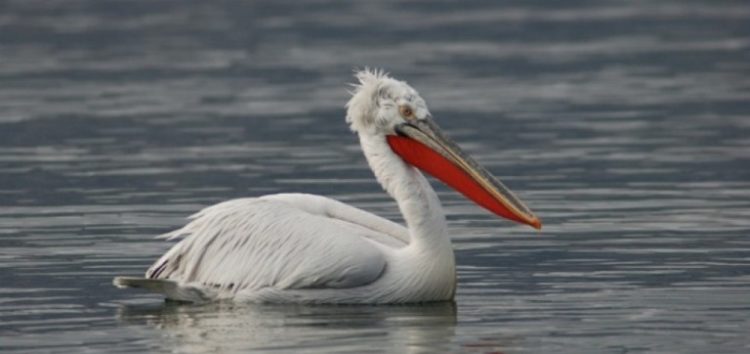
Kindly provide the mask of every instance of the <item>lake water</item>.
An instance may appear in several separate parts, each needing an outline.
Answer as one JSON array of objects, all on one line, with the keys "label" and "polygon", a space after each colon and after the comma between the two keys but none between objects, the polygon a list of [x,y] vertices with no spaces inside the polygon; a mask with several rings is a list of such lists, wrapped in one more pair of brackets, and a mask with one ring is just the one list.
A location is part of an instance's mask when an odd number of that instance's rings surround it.
[{"label": "lake water", "polygon": [[[214,352],[381,353],[750,353],[750,5],[747,1],[389,2],[180,2],[18,1],[0,3],[0,351],[7,353],[203,353]],[[186,216],[207,205],[237,197],[289,191],[327,195],[398,221],[396,206],[378,187],[343,119],[352,69],[367,66],[384,68],[419,89],[443,129],[522,197],[545,221],[542,233],[494,217],[435,182],[446,209],[456,251],[459,285],[455,304],[408,306],[255,306],[220,304],[197,306],[166,304],[158,296],[113,288],[114,275],[139,275],[171,244],[152,237],[180,226]]]}]

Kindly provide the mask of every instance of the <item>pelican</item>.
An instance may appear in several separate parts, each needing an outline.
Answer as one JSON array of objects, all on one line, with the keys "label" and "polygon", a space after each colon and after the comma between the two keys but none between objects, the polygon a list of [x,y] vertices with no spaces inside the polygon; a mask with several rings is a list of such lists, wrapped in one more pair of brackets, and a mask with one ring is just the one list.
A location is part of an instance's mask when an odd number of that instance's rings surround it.
[{"label": "pelican", "polygon": [[511,191],[443,134],[434,121],[425,102],[415,89],[381,71],[366,69],[355,74],[358,81],[347,104],[346,121],[359,138],[362,150],[370,167],[384,190],[396,201],[407,227],[330,198],[307,194],[277,194],[231,200],[208,207],[191,216],[186,226],[158,237],[180,240],[148,269],[144,277],[115,277],[113,282],[115,286],[142,288],[165,295],[167,299],[192,302],[205,302],[221,300],[264,303],[371,304],[416,303],[454,300],[456,287],[455,260],[445,216],[437,195],[420,170],[432,175],[484,208],[502,217],[540,229],[542,223]]}]

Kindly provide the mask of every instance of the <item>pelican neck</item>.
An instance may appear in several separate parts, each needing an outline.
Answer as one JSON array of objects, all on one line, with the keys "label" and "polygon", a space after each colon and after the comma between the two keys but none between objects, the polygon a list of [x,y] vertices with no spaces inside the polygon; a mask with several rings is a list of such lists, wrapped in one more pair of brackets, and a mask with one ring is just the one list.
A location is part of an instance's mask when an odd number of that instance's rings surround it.
[{"label": "pelican neck", "polygon": [[384,135],[375,135],[359,134],[363,152],[376,178],[383,188],[397,203],[409,230],[410,238],[410,244],[420,248],[451,247],[447,231],[447,225],[441,203],[436,193],[422,173],[416,168],[408,164],[392,151]]}]

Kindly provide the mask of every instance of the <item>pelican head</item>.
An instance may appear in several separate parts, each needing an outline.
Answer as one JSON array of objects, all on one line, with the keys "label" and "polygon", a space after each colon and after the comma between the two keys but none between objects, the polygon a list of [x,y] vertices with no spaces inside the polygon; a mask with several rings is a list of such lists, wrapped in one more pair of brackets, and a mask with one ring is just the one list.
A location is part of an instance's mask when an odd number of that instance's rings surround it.
[{"label": "pelican head", "polygon": [[435,177],[493,213],[511,220],[529,225],[537,229],[541,229],[541,221],[504,185],[495,177],[460,149],[454,142],[444,135],[433,120],[425,102],[415,90],[405,82],[392,78],[382,71],[366,69],[355,74],[358,80],[351,98],[347,105],[347,120],[351,129],[361,135],[384,139],[393,151],[407,163]]},{"label": "pelican head", "polygon": [[383,72],[366,69],[355,74],[360,83],[355,86],[355,90],[347,106],[347,121],[354,132],[383,135],[394,134],[396,126],[418,118],[422,120],[429,119],[430,114],[424,100],[420,97],[419,93],[405,82],[394,79]]}]

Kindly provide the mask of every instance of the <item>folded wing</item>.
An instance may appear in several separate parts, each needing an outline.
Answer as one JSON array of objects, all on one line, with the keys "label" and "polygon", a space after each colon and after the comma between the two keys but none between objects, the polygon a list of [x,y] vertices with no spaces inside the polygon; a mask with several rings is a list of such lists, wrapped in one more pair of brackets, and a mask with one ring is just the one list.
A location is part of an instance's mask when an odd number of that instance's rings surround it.
[{"label": "folded wing", "polygon": [[401,247],[408,243],[408,232],[404,227],[374,215],[324,197],[300,194],[283,194],[263,197],[231,200],[207,208],[192,216],[188,225],[163,236],[170,239],[183,238],[146,272],[146,278],[171,280],[183,284],[213,289],[226,295],[246,290],[254,290],[271,287],[282,290],[289,289],[351,288],[370,284],[381,276],[387,265],[386,252],[390,249]]}]

